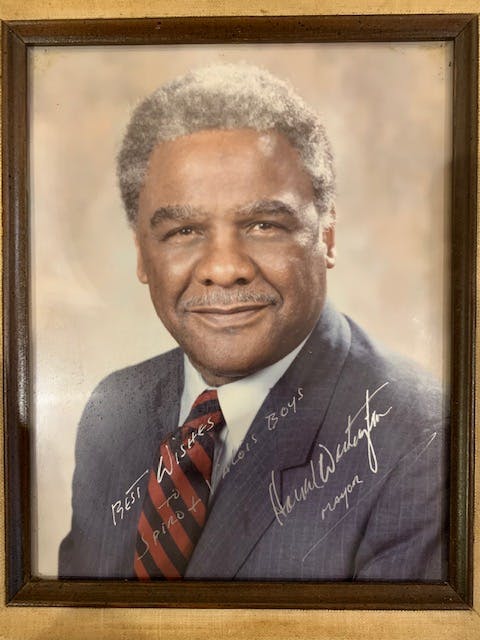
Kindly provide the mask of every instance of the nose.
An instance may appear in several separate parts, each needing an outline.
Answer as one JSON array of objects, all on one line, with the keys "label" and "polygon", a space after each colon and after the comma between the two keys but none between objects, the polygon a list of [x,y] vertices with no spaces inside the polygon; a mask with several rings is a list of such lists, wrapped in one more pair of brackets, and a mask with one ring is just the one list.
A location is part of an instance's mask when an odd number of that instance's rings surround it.
[{"label": "nose", "polygon": [[196,264],[196,279],[205,286],[218,286],[226,288],[238,285],[247,285],[255,278],[257,270],[255,263],[246,251],[240,239],[236,237],[227,238],[223,236],[209,242],[205,248],[202,256]]}]

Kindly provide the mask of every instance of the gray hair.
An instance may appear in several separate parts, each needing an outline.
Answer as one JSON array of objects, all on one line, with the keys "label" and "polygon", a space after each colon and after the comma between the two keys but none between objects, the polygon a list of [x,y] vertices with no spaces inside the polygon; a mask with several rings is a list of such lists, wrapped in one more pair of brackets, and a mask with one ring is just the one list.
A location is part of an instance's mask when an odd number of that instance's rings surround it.
[{"label": "gray hair", "polygon": [[316,208],[324,226],[328,226],[331,221],[335,184],[335,175],[331,148],[323,125],[318,115],[295,93],[290,85],[262,69],[243,63],[213,65],[195,70],[164,85],[140,103],[135,110],[128,126],[118,158],[117,172],[123,201],[129,222],[134,226],[136,222],[139,194],[146,176],[150,155],[158,143],[206,129],[233,129],[248,128],[263,132],[273,129],[283,134],[296,149],[312,181]]}]

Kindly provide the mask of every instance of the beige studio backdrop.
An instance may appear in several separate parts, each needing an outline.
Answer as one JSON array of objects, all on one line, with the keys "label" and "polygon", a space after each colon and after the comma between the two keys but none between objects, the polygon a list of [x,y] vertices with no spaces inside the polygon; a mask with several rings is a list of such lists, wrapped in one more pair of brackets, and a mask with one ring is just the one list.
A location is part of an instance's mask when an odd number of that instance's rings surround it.
[{"label": "beige studio backdrop", "polygon": [[58,544],[69,529],[74,440],[80,413],[95,385],[110,372],[176,346],[155,315],[146,287],[136,281],[133,239],[125,219],[116,183],[115,159],[130,112],[140,98],[187,69],[217,61],[245,61],[263,66],[278,76],[289,80],[306,101],[322,113],[335,153],[338,181],[337,267],[329,273],[329,297],[339,309],[349,314],[381,343],[417,361],[446,383],[448,315],[446,220],[449,204],[449,170],[451,159],[451,47],[443,43],[407,44],[337,44],[48,48],[34,47],[30,60],[32,97],[30,109],[34,406],[34,481],[35,572],[45,577],[56,576]]}]

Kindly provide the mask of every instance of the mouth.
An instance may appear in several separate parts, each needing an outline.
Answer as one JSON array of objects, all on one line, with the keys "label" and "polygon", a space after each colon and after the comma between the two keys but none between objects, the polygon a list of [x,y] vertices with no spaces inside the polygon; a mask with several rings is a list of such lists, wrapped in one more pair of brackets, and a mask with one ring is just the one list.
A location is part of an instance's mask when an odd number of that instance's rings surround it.
[{"label": "mouth", "polygon": [[271,305],[263,303],[261,304],[246,304],[230,306],[211,306],[193,307],[187,311],[205,323],[218,328],[238,328],[254,322],[260,318]]}]

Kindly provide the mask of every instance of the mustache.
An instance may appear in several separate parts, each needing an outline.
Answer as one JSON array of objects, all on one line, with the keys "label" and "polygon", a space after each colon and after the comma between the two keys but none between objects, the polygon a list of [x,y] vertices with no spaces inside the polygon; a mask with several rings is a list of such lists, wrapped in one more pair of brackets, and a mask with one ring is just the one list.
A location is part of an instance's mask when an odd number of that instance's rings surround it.
[{"label": "mustache", "polygon": [[237,304],[253,303],[256,304],[277,304],[279,300],[278,296],[262,292],[248,291],[241,290],[225,291],[219,290],[206,294],[197,296],[193,296],[182,302],[182,306],[187,310],[193,308],[216,306],[233,306]]}]

